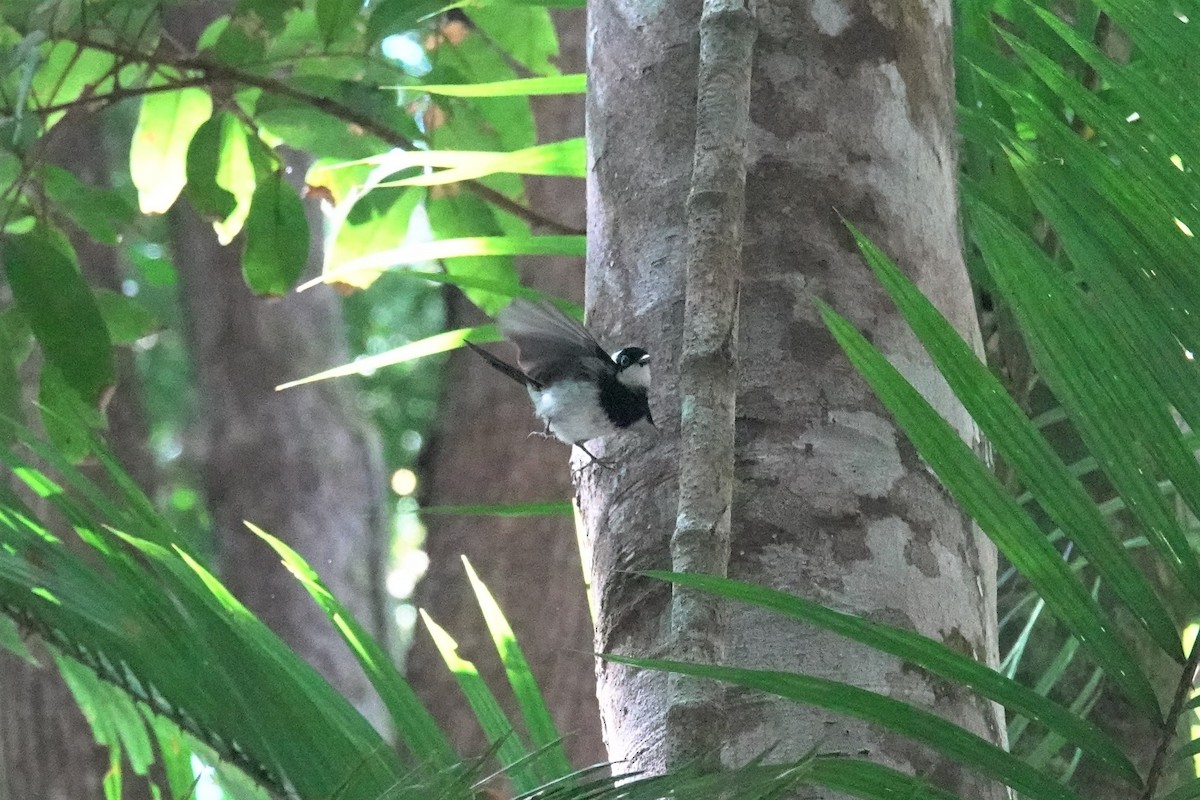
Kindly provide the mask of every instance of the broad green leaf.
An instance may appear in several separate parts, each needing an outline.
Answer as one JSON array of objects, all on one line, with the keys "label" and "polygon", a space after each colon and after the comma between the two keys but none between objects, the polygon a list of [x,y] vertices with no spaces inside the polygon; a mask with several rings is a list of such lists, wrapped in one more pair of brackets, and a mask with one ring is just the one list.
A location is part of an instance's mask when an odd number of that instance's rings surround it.
[{"label": "broad green leaf", "polygon": [[[453,193],[446,196],[433,197],[425,204],[431,230],[437,239],[446,240],[504,234],[528,236],[528,227],[522,224],[514,230],[504,230],[503,216],[473,194]],[[467,298],[487,314],[494,314],[520,292],[520,277],[511,257],[498,255],[478,256],[461,255],[441,262],[447,275],[499,285],[505,288],[495,291],[472,288],[465,283],[459,284]]]},{"label": "broad green leaf", "polygon": [[304,0],[237,0],[234,9],[236,14],[250,17],[265,29],[266,33],[270,35],[279,34],[285,27],[288,20],[293,13],[310,4]]},{"label": "broad green leaf", "polygon": [[1026,765],[1015,756],[972,733],[933,714],[902,702],[848,684],[806,675],[652,659],[633,658],[604,654],[606,660],[626,665],[721,681],[844,714],[879,725],[926,745],[963,766],[1001,781],[1032,800],[1080,800],[1074,792]]},{"label": "broad green leaf", "polygon": [[929,301],[878,248],[851,225],[850,229],[866,260],[936,364],[954,392],[993,446],[1049,515],[1076,542],[1161,648],[1182,664],[1183,658],[1172,618],[1145,577],[1134,566],[1080,481],[1071,475],[1063,461],[1032,424],[995,377]]},{"label": "broad green leaf", "polygon": [[[59,40],[49,45],[45,59],[30,76],[29,93],[31,103],[38,108],[57,106],[77,100],[86,91],[101,93],[109,91],[113,85],[116,56],[100,49],[81,46],[71,41]],[[55,125],[66,112],[59,111],[50,115],[46,120],[47,127]]]},{"label": "broad green leaf", "polygon": [[453,0],[382,0],[373,6],[367,25],[367,36],[370,42],[377,42],[387,36],[401,34],[417,28],[419,22],[427,17],[453,5]]},{"label": "broad green leaf", "polygon": [[276,386],[278,391],[313,382],[351,375],[366,375],[384,367],[452,350],[462,346],[464,341],[482,343],[500,340],[494,324],[479,327],[454,330],[431,336],[373,356],[359,358],[354,362]]},{"label": "broad green leaf", "polygon": [[207,55],[219,63],[231,66],[252,68],[261,65],[264,59],[267,46],[272,37],[274,25],[263,23],[273,17],[279,21],[284,4],[272,3],[273,9],[266,9],[266,14],[259,13],[259,9],[249,8],[246,13],[237,13],[217,20],[206,31],[202,40]]},{"label": "broad green leaf", "polygon": [[100,410],[85,403],[78,394],[64,379],[60,370],[52,364],[45,364],[39,375],[38,404],[43,427],[48,438],[64,457],[72,463],[80,463],[90,453],[94,432],[106,428],[106,421]]},{"label": "broad green leaf", "polygon": [[0,311],[0,328],[8,342],[8,351],[16,365],[22,364],[32,354],[35,344],[35,340],[27,318],[15,305]]},{"label": "broad green leaf", "polygon": [[450,635],[442,628],[422,609],[420,615],[448,669],[453,673],[484,734],[500,762],[506,769],[518,792],[528,791],[537,787],[539,782],[528,760],[529,753],[491,691],[483,680],[474,664],[460,657],[457,652],[458,645]]},{"label": "broad green leaf", "polygon": [[1148,719],[1159,720],[1158,700],[1130,651],[1113,634],[1115,627],[1087,593],[1033,521],[947,423],[877,350],[852,326],[828,306],[817,301],[825,323],[854,366],[861,373],[941,481],[1013,565],[1018,568],[1058,617],[1075,635],[1110,678]]},{"label": "broad green leaf", "polygon": [[[42,46],[47,38],[44,31],[35,29],[21,36],[14,31],[11,37],[7,36],[3,37],[4,47],[0,51],[0,88],[5,98],[4,106],[0,106],[13,119],[28,118],[28,107],[33,80],[42,60]],[[6,138],[1,140],[7,147],[10,143]]]},{"label": "broad green leaf", "polygon": [[1141,780],[1136,768],[1104,732],[1091,722],[1070,713],[1057,704],[988,667],[937,642],[914,632],[874,622],[830,609],[818,603],[779,591],[725,578],[704,575],[649,571],[648,576],[758,606],[820,627],[900,658],[933,674],[970,689],[1016,713],[1024,714],[1086,749],[1101,767],[1140,788]]},{"label": "broad green leaf", "polygon": [[133,222],[135,211],[120,194],[114,191],[86,185],[71,172],[53,165],[44,165],[42,169],[42,184],[48,198],[76,225],[98,242],[113,245],[119,243],[122,232]]},{"label": "broad green leaf", "polygon": [[510,626],[491,593],[475,571],[466,557],[461,557],[475,595],[515,696],[528,732],[531,746],[535,751],[533,762],[540,771],[543,780],[553,779],[571,773],[571,768],[561,737],[555,726],[535,678]]},{"label": "broad green leaf", "polygon": [[267,94],[257,103],[256,118],[270,134],[299,149],[320,153],[324,156],[349,160],[366,158],[388,150],[387,144],[383,140],[371,135],[358,126],[322,111],[298,99]]},{"label": "broad green leaf", "polygon": [[264,92],[255,105],[255,118],[268,132],[295,147],[330,157],[349,159],[367,158],[394,147],[401,147],[422,137],[412,117],[397,104],[394,92],[354,80],[318,75],[306,75],[292,80],[288,86],[301,96],[285,96]]},{"label": "broad green leaf", "polygon": [[[13,425],[21,424],[24,418],[24,411],[22,405],[22,384],[17,367],[24,360],[19,345],[10,331],[10,325],[0,323],[0,447],[8,447],[15,441],[16,435]],[[5,321],[18,317],[24,322],[24,317],[18,310],[12,309],[5,316]]]},{"label": "broad green leaf", "polygon": [[178,277],[174,266],[166,249],[155,242],[142,241],[133,244],[124,250],[132,265],[136,268],[138,276],[144,280],[147,285],[159,287],[176,285]]},{"label": "broad green leaf", "polygon": [[317,574],[300,555],[280,540],[247,521],[247,527],[276,551],[285,566],[309,593],[349,646],[389,711],[396,733],[413,757],[419,769],[434,778],[447,779],[454,777],[446,772],[456,765],[457,759],[451,745],[417,697],[409,684],[393,664],[390,656],[328,589]]},{"label": "broad green leaf", "polygon": [[97,305],[113,343],[117,345],[128,345],[162,329],[162,324],[148,308],[136,299],[108,289],[96,289],[94,294]]},{"label": "broad green leaf", "polygon": [[574,510],[573,503],[567,499],[558,501],[550,501],[508,504],[480,504],[433,506],[422,507],[417,511],[423,515],[450,515],[504,517],[531,517],[554,516],[572,517]]},{"label": "broad green leaf", "polygon": [[560,71],[549,61],[559,53],[557,38],[552,20],[547,9],[536,5],[494,5],[482,4],[471,9],[469,13],[472,20],[484,34],[512,59],[536,75],[557,75]]},{"label": "broad green leaf", "polygon": [[[287,14],[283,29],[267,43],[267,48],[264,58],[269,63],[290,62],[298,68],[310,58],[328,62],[327,54],[330,49],[320,32],[316,9],[309,3],[307,8],[297,8]],[[353,35],[352,29],[348,31]]]},{"label": "broad green leaf", "polygon": [[374,188],[357,200],[345,215],[335,218],[330,224],[332,241],[326,256],[322,276],[297,287],[301,291],[322,282],[340,284],[356,288],[366,288],[374,282],[383,268],[370,268],[366,264],[376,252],[384,252],[405,239],[414,212],[425,198],[425,191],[413,188]]},{"label": "broad green leaf", "polygon": [[186,158],[189,144],[197,130],[212,114],[212,101],[207,92],[197,87],[148,94],[143,99],[130,150],[130,174],[139,194],[139,206],[144,214],[164,213],[169,209],[186,183]]},{"label": "broad green leaf", "polygon": [[480,236],[437,240],[370,252],[364,256],[343,262],[320,277],[302,285],[301,291],[320,283],[349,283],[354,285],[385,270],[441,259],[505,255],[561,255],[582,257],[586,256],[586,236]]},{"label": "broad green leaf", "polygon": [[586,74],[582,73],[575,74],[506,80],[468,84],[423,84],[407,85],[396,87],[405,93],[426,93],[457,97],[535,96],[543,95],[580,94],[586,92]]},{"label": "broad green leaf", "polygon": [[248,286],[257,294],[281,296],[289,291],[304,269],[309,253],[309,230],[303,204],[294,188],[277,174],[260,183],[255,191],[251,208],[244,227],[246,246],[243,258],[243,275]]},{"label": "broad green leaf", "polygon": [[333,42],[339,39],[359,13],[363,6],[361,0],[316,0],[316,20],[325,43]]},{"label": "broad green leaf", "polygon": [[[0,150],[0,197],[9,197],[14,190],[14,185],[21,176],[23,168],[22,162],[15,154],[4,149]],[[0,149],[5,143],[0,138]]]},{"label": "broad green leaf", "polygon": [[189,201],[198,213],[223,221],[232,214],[238,204],[234,194],[219,184],[218,175],[223,160],[233,154],[226,147],[226,137],[239,135],[232,128],[240,125],[229,113],[221,111],[212,116],[199,127],[188,146],[186,158],[186,183],[184,191]]},{"label": "broad green leaf", "polygon": [[[466,151],[515,151],[537,144],[537,133],[529,97],[501,96],[465,99],[444,97],[433,97],[432,119],[441,122],[428,130],[428,144],[431,149]],[[426,84],[473,84],[515,79],[524,76],[517,73],[511,59],[476,29],[453,45],[439,47],[432,61],[433,70],[422,78]],[[508,180],[491,186],[511,197],[520,193],[520,181],[514,176],[505,176]]]},{"label": "broad green leaf", "polygon": [[9,282],[17,307],[28,321],[46,359],[60,370],[62,379],[88,403],[95,405],[115,381],[111,341],[93,296],[72,258],[40,231],[6,238],[3,247],[3,258]]},{"label": "broad green leaf", "polygon": [[242,124],[222,113],[221,148],[216,174],[216,185],[232,194],[236,202],[234,210],[227,217],[212,222],[221,244],[228,245],[242,229],[251,209],[254,195],[258,185],[258,180],[250,148],[260,146],[258,141],[251,141],[250,135]]}]

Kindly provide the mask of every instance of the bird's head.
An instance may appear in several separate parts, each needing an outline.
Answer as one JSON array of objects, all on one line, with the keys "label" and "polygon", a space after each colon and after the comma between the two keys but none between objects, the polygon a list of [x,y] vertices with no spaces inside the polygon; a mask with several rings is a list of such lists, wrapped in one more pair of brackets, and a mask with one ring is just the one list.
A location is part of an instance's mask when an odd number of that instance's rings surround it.
[{"label": "bird's head", "polygon": [[612,358],[617,367],[617,379],[629,389],[645,392],[649,392],[651,377],[649,364],[650,356],[644,349],[637,347],[626,347],[613,354]]}]

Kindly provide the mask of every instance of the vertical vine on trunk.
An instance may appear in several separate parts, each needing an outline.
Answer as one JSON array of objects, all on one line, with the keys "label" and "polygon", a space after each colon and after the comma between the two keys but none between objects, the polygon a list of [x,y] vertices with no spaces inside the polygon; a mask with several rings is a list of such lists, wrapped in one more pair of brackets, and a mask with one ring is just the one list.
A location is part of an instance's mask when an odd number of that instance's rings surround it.
[{"label": "vertical vine on trunk", "polygon": [[[745,204],[746,156],[753,46],[757,33],[752,0],[705,0],[700,25],[700,51],[697,84],[696,131],[692,179],[686,206],[688,230],[687,275],[682,357],[680,366],[681,422],[680,492],[677,519],[670,546],[674,571],[725,575],[728,569],[734,460],[738,294]],[[673,675],[666,729],[668,762],[675,765],[700,758],[715,759],[721,738],[716,687],[692,678]],[[670,614],[676,656],[685,660],[712,662],[721,657],[723,636],[720,604],[715,599],[675,586]]]}]

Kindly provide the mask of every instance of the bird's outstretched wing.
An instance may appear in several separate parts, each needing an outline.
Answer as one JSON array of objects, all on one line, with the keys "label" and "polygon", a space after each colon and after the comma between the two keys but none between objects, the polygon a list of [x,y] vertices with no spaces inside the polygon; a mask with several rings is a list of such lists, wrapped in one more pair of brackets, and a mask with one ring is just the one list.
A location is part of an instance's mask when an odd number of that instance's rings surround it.
[{"label": "bird's outstretched wing", "polygon": [[497,316],[501,333],[518,347],[518,365],[528,378],[542,385],[565,379],[596,379],[599,375],[615,370],[615,365],[608,354],[582,325],[549,303],[516,299]]}]

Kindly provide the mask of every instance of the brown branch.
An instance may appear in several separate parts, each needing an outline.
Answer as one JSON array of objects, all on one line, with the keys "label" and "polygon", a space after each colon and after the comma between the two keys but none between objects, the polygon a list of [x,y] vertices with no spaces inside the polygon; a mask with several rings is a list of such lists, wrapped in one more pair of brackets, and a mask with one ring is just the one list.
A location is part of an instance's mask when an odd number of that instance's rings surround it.
[{"label": "brown branch", "polygon": [[114,89],[103,94],[90,94],[78,97],[74,100],[47,106],[32,108],[32,112],[40,116],[47,116],[60,112],[68,112],[77,108],[90,108],[96,105],[112,104],[134,97],[198,86],[205,86],[211,83],[210,79],[204,76],[184,79],[171,83],[152,86],[121,88]]},{"label": "brown branch", "polygon": [[[180,70],[198,72],[198,83],[228,82],[252,86],[267,92],[292,99],[356,126],[365,132],[398,149],[409,150],[418,149],[412,140],[371,116],[335,99],[306,92],[277,79],[248,72],[203,58],[183,58],[165,59],[160,62]],[[466,180],[461,184],[482,199],[535,226],[562,234],[581,235],[585,232],[559,222],[515,201],[475,180]],[[128,51],[119,46],[82,39],[75,39],[76,44],[108,52],[128,61],[158,62],[156,55]]]},{"label": "brown branch", "polygon": [[533,209],[517,202],[476,180],[469,180],[461,183],[481,199],[526,221],[532,226],[564,235],[586,235],[586,230],[582,230],[545,216]]},{"label": "brown branch", "polygon": [[1163,723],[1162,736],[1146,779],[1145,787],[1141,796],[1141,800],[1151,800],[1154,796],[1170,745],[1177,735],[1178,721],[1186,702],[1188,693],[1194,686],[1200,666],[1200,634],[1193,642],[1189,656],[1183,668],[1171,707]]}]

